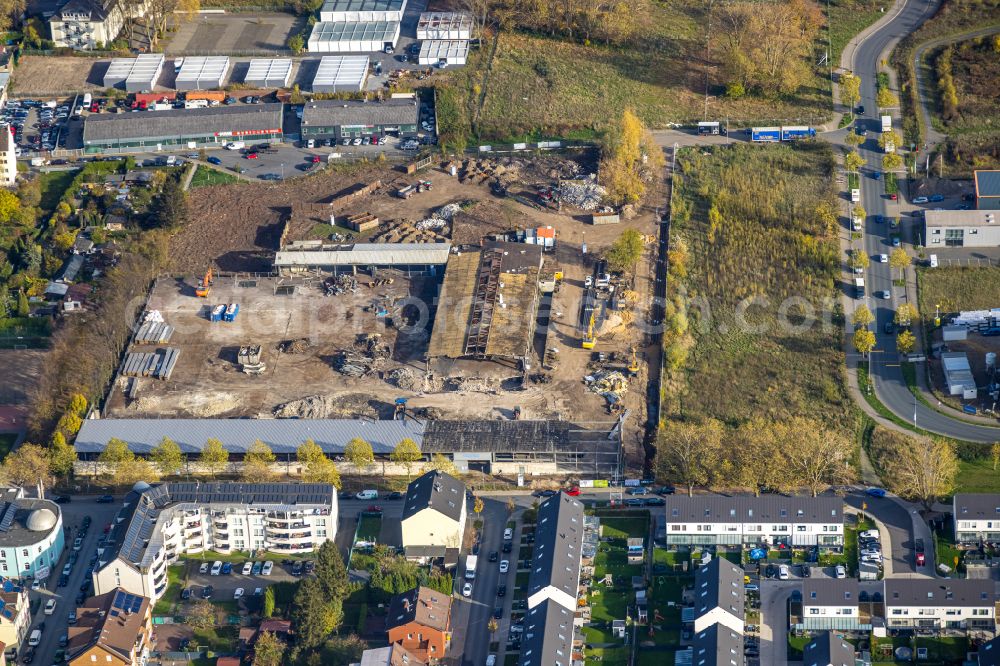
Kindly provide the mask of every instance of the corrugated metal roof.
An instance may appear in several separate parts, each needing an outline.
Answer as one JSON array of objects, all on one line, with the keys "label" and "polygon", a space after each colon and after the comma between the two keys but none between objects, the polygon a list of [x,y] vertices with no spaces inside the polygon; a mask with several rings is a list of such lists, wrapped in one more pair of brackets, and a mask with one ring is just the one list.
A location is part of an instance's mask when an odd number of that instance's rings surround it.
[{"label": "corrugated metal roof", "polygon": [[1000,170],[982,170],[974,172],[975,183],[977,196],[982,197],[1000,197]]},{"label": "corrugated metal roof", "polygon": [[395,265],[442,265],[447,263],[451,247],[450,243],[426,243],[392,244],[357,244],[339,249],[312,251],[280,251],[275,254],[274,267],[311,266],[337,266],[370,265],[388,266]]},{"label": "corrugated metal roof", "polygon": [[413,100],[403,99],[379,102],[345,101],[319,101],[306,104],[303,110],[302,127],[324,127],[350,125],[416,125],[418,117],[418,106]]},{"label": "corrugated metal roof", "polygon": [[382,11],[386,12],[395,11],[402,11],[406,0],[326,0],[321,7],[320,12],[371,12]]},{"label": "corrugated metal roof", "polygon": [[418,56],[421,60],[432,59],[436,60],[445,59],[467,58],[469,50],[469,42],[464,40],[424,40],[421,44],[420,51]]},{"label": "corrugated metal roof", "polygon": [[184,60],[176,78],[176,83],[180,84],[188,82],[221,81],[224,77],[230,66],[229,56],[188,56]]},{"label": "corrugated metal roof", "polygon": [[359,437],[370,443],[375,453],[389,454],[403,438],[409,438],[422,445],[424,424],[416,421],[331,419],[97,419],[84,421],[74,446],[79,453],[98,453],[104,450],[108,441],[114,437],[125,441],[134,452],[146,454],[158,445],[165,436],[176,442],[184,453],[199,453],[209,438],[220,439],[228,452],[243,453],[259,438],[277,454],[293,454],[306,439],[313,439],[327,454],[342,454],[345,446],[352,438]]},{"label": "corrugated metal roof", "polygon": [[284,82],[283,85],[287,85],[292,69],[292,59],[287,59],[253,58],[250,62],[244,81],[248,82],[263,81],[269,82],[274,81]]},{"label": "corrugated metal roof", "polygon": [[97,114],[88,116],[84,125],[84,143],[136,139],[150,139],[162,137],[184,137],[265,130],[280,130],[282,126],[282,104],[262,104],[209,108],[115,114]]}]

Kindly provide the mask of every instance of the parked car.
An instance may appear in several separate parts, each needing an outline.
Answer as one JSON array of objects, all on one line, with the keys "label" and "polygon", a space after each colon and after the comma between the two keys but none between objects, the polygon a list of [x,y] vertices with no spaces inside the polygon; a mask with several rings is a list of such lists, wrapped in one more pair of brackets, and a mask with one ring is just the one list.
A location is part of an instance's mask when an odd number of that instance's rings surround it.
[{"label": "parked car", "polygon": [[274,566],[272,561],[265,561],[262,567],[261,572],[262,575],[267,576],[271,575]]},{"label": "parked car", "polygon": [[244,588],[240,587],[235,589],[234,594],[234,599],[239,599],[243,597],[244,593]]},{"label": "parked car", "polygon": [[202,588],[201,597],[204,599],[210,599],[214,591],[214,586],[209,585]]},{"label": "parked car", "polygon": [[49,598],[45,604],[44,609],[44,615],[52,615],[55,610],[57,602],[54,598]]},{"label": "parked car", "polygon": [[244,564],[241,570],[241,574],[245,576],[250,575],[252,571],[253,565],[253,561],[248,561],[244,563]]},{"label": "parked car", "polygon": [[206,161],[211,164],[216,165],[221,165],[222,163],[221,159],[218,159],[220,158],[213,156],[209,156]]},{"label": "parked car", "polygon": [[581,493],[579,486],[572,486],[564,491],[566,495],[573,496],[579,496]]},{"label": "parked car", "polygon": [[915,561],[917,566],[922,566],[926,565],[924,540],[919,538],[915,540]]},{"label": "parked car", "polygon": [[499,572],[502,574],[507,573],[509,569],[509,560],[504,559],[500,561],[499,566]]},{"label": "parked car", "polygon": [[941,194],[934,194],[929,197],[929,201],[935,203],[944,201],[945,197]]},{"label": "parked car", "polygon": [[225,575],[230,575],[233,569],[232,564],[226,561],[222,566],[221,573]]},{"label": "parked car", "polygon": [[497,562],[499,558],[499,553],[496,551],[492,551],[489,556],[488,560],[492,563],[493,562]]},{"label": "parked car", "polygon": [[918,196],[912,200],[912,203],[917,204],[925,204],[929,202],[929,201],[928,197],[924,196]]},{"label": "parked car", "polygon": [[293,576],[298,576],[302,575],[303,571],[303,564],[300,560],[293,563],[291,572]]},{"label": "parked car", "polygon": [[846,578],[846,568],[842,565],[836,565],[834,572],[835,578],[842,579]]},{"label": "parked car", "polygon": [[208,573],[210,565],[208,562],[202,562],[202,563],[199,567],[199,572],[200,574],[204,574]]},{"label": "parked car", "polygon": [[111,503],[114,501],[114,497],[108,494],[107,495],[103,495],[99,497],[96,501],[101,504],[106,503]]},{"label": "parked car", "polygon": [[811,567],[804,564],[800,566],[800,574],[802,578],[811,578]]},{"label": "parked car", "polygon": [[876,487],[866,488],[865,493],[870,496],[880,498],[886,496],[886,490]]},{"label": "parked car", "polygon": [[260,574],[263,564],[259,561],[253,564],[251,572],[252,575],[256,576]]},{"label": "parked car", "polygon": [[790,577],[790,570],[788,565],[783,564],[778,567],[778,573],[777,577],[781,580],[788,580]]},{"label": "parked car", "polygon": [[472,585],[470,582],[466,582],[463,587],[462,592],[463,596],[467,597],[471,597],[472,591]]},{"label": "parked car", "polygon": [[192,592],[190,588],[184,588],[181,592],[180,599],[183,601],[189,600],[192,596]]}]

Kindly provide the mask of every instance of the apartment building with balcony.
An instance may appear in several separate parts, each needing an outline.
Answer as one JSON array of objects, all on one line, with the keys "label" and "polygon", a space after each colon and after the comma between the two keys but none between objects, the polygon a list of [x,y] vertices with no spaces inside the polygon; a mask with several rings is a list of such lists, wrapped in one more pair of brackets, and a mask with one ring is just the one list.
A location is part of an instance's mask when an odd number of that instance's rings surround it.
[{"label": "apartment building with balcony", "polygon": [[817,546],[821,548],[838,549],[844,545],[843,514],[843,501],[836,497],[781,496],[777,495],[751,496],[673,495],[666,499],[666,542],[668,547],[683,548],[695,546],[765,546],[779,549],[784,548]]},{"label": "apartment building with balcony", "polygon": [[131,11],[134,17],[142,16],[145,9],[145,3],[127,3],[123,0],[67,0],[48,21],[53,41],[57,47],[72,48],[78,50],[93,50],[100,45],[105,46],[117,38],[129,17],[126,12]]},{"label": "apartment building with balcony", "polygon": [[959,629],[983,630],[994,634],[997,628],[998,606],[1000,600],[995,581],[971,579],[890,578],[884,581],[885,617],[888,628]]},{"label": "apartment building with balcony", "polygon": [[876,603],[881,610],[881,583],[866,585],[864,591],[856,578],[837,579],[816,577],[802,580],[801,587],[801,614],[793,612],[791,623],[796,629],[810,631],[832,630],[849,631],[870,631],[872,627],[872,604]]},{"label": "apartment building with balcony", "polygon": [[19,646],[26,640],[32,620],[27,587],[16,581],[5,579],[0,584],[0,641],[6,646]]},{"label": "apartment building with balcony", "polygon": [[251,551],[285,554],[305,554],[315,551],[324,541],[335,539],[337,524],[336,488],[329,484],[264,483],[260,484],[180,482],[150,486],[144,483],[136,484],[114,522],[105,547],[99,550],[99,559],[93,575],[95,591],[99,594],[120,587],[131,593],[144,595],[156,602],[167,587],[167,567],[183,556],[209,551],[228,553]]}]

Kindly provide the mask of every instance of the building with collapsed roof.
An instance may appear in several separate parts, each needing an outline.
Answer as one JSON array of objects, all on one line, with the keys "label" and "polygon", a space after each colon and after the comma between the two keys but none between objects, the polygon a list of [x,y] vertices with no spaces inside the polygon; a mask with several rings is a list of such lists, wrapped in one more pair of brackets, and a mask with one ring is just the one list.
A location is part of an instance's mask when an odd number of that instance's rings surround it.
[{"label": "building with collapsed roof", "polygon": [[465,251],[451,258],[446,270],[437,305],[437,312],[427,353],[428,357],[527,359],[531,353],[539,299],[538,278],[542,263],[542,247],[517,243],[489,242],[481,250]]},{"label": "building with collapsed roof", "polygon": [[324,541],[335,539],[337,526],[337,497],[334,485],[315,483],[209,483],[187,482],[165,483],[153,486],[139,481],[128,495],[112,526],[93,572],[95,594],[103,594],[120,587],[130,593],[149,597],[154,602],[162,596],[168,585],[167,568],[184,555],[212,551],[227,553],[242,551],[265,551],[278,554],[305,554],[315,551]]},{"label": "building with collapsed roof", "polygon": [[93,475],[102,471],[98,457],[112,437],[124,441],[133,453],[146,458],[165,436],[178,444],[184,454],[195,466],[208,438],[218,438],[230,455],[230,471],[237,471],[249,446],[258,439],[266,444],[276,455],[276,472],[296,473],[296,449],[307,439],[313,439],[329,457],[342,456],[348,442],[357,436],[370,443],[377,461],[386,462],[397,444],[404,438],[413,439],[428,461],[434,454],[441,454],[453,461],[459,472],[478,471],[488,474],[536,475],[573,474],[586,477],[611,479],[621,472],[621,419],[605,421],[519,420],[457,420],[287,419],[146,419],[86,419],[73,443],[78,457],[75,472],[81,475]]}]

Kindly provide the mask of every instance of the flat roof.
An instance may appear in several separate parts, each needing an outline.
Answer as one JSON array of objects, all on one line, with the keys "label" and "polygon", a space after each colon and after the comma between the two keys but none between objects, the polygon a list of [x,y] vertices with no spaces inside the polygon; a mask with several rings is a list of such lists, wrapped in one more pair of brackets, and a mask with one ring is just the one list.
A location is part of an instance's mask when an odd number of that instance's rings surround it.
[{"label": "flat roof", "polygon": [[419,55],[419,59],[444,59],[467,58],[469,50],[469,42],[465,40],[425,40],[421,43]]},{"label": "flat roof", "polygon": [[152,81],[157,76],[165,61],[165,56],[161,54],[141,54],[134,58],[117,58],[112,60],[104,77],[133,82],[140,81]]},{"label": "flat roof", "polygon": [[319,22],[314,25],[309,41],[335,42],[348,41],[368,41],[389,42],[394,41],[399,31],[399,21],[372,21],[370,22]]},{"label": "flat roof", "polygon": [[226,136],[248,134],[256,131],[269,130],[282,131],[282,104],[270,104],[225,106],[208,108],[161,111],[149,111],[140,113],[96,114],[88,116],[85,121],[83,135],[84,143],[147,138],[187,136],[204,136],[214,134]]},{"label": "flat roof", "polygon": [[1000,197],[1000,170],[978,170],[974,172],[974,179],[977,198],[987,198]]},{"label": "flat roof", "polygon": [[416,125],[418,117],[418,105],[413,99],[391,99],[381,102],[368,102],[352,100],[344,101],[317,101],[308,103],[304,106],[301,124],[304,127],[323,127],[353,125],[362,126],[387,125]]},{"label": "flat roof", "polygon": [[215,81],[223,79],[230,66],[230,60],[228,56],[186,56],[176,78],[176,83],[187,82],[195,82],[207,79]]},{"label": "flat roof", "polygon": [[321,7],[320,12],[326,13],[333,12],[372,12],[379,11],[390,12],[401,11],[405,4],[406,0],[326,0]]},{"label": "flat roof", "polygon": [[[59,506],[50,500],[17,497],[20,491],[16,488],[5,487],[0,490],[0,547],[7,548],[32,546],[46,539],[60,524],[59,518],[61,513]],[[40,510],[51,512],[53,518],[43,517],[35,512]]]},{"label": "flat roof", "polygon": [[313,251],[277,251],[274,262],[275,267],[304,266],[407,265],[439,265],[447,263],[451,247],[449,243],[359,243],[351,245],[341,245]]},{"label": "flat roof", "polygon": [[291,73],[293,64],[291,59],[277,58],[255,58],[250,60],[249,67],[244,80],[246,81],[257,80],[278,80],[287,81]]},{"label": "flat roof", "polygon": [[316,74],[313,80],[312,86],[353,86],[360,87],[366,79],[369,67],[369,55],[350,55],[346,56],[322,56]]},{"label": "flat roof", "polygon": [[926,210],[924,214],[926,227],[971,227],[1000,225],[1000,211],[994,210]]}]

